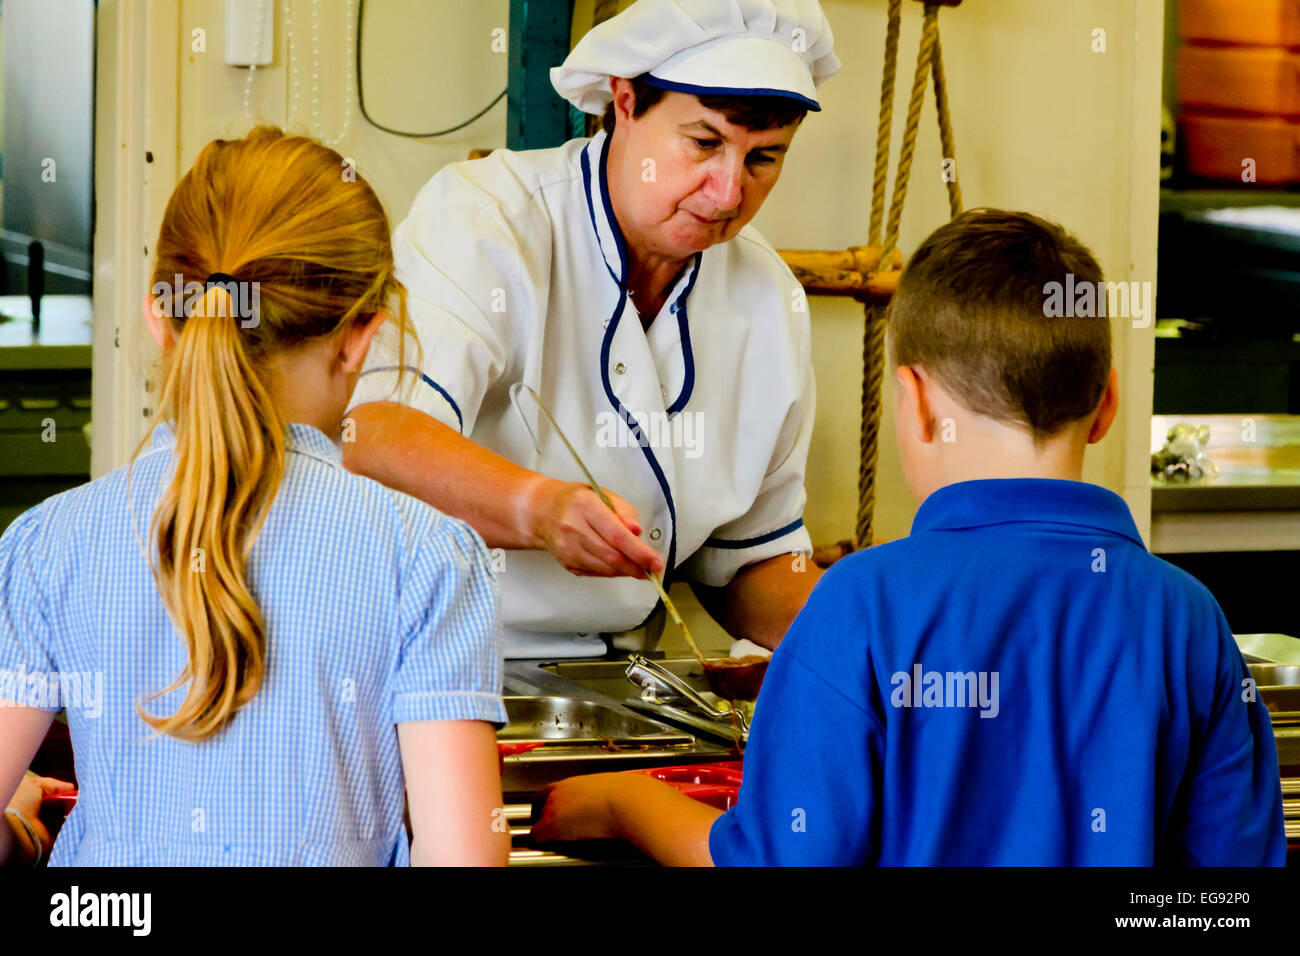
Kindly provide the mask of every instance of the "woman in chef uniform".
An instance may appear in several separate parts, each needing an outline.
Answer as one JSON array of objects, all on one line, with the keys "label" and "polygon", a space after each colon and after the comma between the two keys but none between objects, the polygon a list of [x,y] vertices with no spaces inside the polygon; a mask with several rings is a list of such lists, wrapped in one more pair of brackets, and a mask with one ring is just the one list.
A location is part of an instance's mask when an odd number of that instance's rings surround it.
[{"label": "woman in chef uniform", "polygon": [[[749,223],[774,185],[804,112],[818,110],[817,85],[838,69],[829,26],[816,0],[640,0],[590,31],[551,76],[557,92],[587,113],[605,114],[605,130],[554,149],[508,152],[443,167],[422,190],[394,238],[398,276],[407,287],[420,350],[379,342],[351,400],[355,441],[345,443],[346,465],[468,521],[500,555],[501,618],[509,657],[592,656],[606,649],[601,637],[639,627],[658,609],[647,571],[690,581],[705,606],[733,636],[775,647],[816,581],[804,522],[804,474],[815,409],[808,314],[798,282],[768,242]],[[535,389],[617,508],[605,508],[530,395],[510,396],[516,382]]]}]

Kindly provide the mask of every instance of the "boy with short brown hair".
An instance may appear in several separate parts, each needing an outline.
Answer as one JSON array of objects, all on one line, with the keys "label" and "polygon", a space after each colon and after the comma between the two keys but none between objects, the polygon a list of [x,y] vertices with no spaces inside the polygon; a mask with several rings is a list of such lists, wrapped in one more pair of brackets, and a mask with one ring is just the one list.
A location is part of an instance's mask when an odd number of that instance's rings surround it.
[{"label": "boy with short brown hair", "polygon": [[909,537],[849,556],[824,575],[773,657],[750,735],[739,805],[721,815],[644,776],[611,774],[567,780],[555,789],[535,833],[540,840],[622,835],[663,862],[735,864],[1032,865],[1282,865],[1286,851],[1278,765],[1270,722],[1219,606],[1200,582],[1147,552],[1122,498],[1081,480],[1084,448],[1105,436],[1118,408],[1108,320],[1102,309],[1052,309],[1048,300],[1065,286],[1106,291],[1089,250],[1058,226],[1027,214],[982,209],[966,212],[928,237],[909,262],[890,307],[891,357],[897,382],[895,424],[906,478],[921,503]]}]

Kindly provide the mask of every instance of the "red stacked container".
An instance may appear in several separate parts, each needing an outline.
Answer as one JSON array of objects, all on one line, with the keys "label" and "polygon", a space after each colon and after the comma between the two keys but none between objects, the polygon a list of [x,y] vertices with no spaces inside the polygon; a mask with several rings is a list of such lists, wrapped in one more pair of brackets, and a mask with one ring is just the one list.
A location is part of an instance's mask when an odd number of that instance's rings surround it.
[{"label": "red stacked container", "polygon": [[1180,33],[1184,41],[1178,57],[1178,85],[1188,173],[1196,177],[1250,182],[1243,174],[1249,169],[1256,183],[1273,184],[1300,182],[1300,0],[1179,0]]}]

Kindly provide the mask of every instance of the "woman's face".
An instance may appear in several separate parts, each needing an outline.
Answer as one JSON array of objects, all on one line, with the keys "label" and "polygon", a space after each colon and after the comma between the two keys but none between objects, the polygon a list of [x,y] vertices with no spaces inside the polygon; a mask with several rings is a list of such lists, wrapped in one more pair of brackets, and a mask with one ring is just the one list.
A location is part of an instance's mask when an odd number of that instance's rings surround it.
[{"label": "woman's face", "polygon": [[733,237],[753,219],[779,177],[785,156],[799,123],[758,132],[729,122],[723,114],[704,107],[695,95],[671,91],[639,117],[631,117],[633,94],[629,80],[615,79],[614,86],[618,144],[611,143],[611,177],[618,176],[616,214],[629,242],[641,252],[681,259]]}]

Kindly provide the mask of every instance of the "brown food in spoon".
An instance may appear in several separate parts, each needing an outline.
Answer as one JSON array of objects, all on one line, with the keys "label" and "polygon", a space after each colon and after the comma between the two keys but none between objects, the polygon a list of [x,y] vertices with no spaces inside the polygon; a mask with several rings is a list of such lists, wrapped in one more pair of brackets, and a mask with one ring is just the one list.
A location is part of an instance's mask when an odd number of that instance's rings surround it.
[{"label": "brown food in spoon", "polygon": [[770,658],[759,655],[749,655],[739,658],[708,659],[702,662],[706,679],[712,692],[719,697],[729,701],[740,700],[752,701],[757,699]]}]

